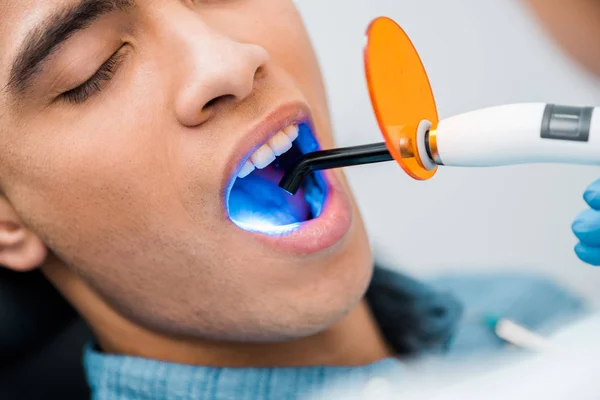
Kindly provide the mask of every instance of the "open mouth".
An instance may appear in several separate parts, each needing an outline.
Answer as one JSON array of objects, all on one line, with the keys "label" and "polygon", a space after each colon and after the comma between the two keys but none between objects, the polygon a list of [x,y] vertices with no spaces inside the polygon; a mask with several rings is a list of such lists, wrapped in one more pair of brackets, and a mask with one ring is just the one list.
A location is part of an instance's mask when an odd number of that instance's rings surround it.
[{"label": "open mouth", "polygon": [[247,231],[269,234],[279,234],[295,229],[304,222],[317,218],[321,214],[327,193],[325,181],[321,174],[317,172],[310,175],[296,195],[292,196],[279,187],[279,183],[287,169],[291,167],[301,155],[318,150],[319,146],[308,124],[302,124],[288,126],[279,132],[252,154],[233,183],[227,202],[228,215],[237,226]]}]

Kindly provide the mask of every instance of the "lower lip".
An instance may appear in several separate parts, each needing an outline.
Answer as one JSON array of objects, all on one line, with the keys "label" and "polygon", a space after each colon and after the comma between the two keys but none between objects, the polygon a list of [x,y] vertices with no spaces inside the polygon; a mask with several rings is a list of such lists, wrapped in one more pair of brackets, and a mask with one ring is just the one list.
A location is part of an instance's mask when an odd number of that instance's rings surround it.
[{"label": "lower lip", "polygon": [[277,248],[286,252],[298,254],[311,254],[326,250],[338,244],[349,232],[352,222],[352,209],[348,197],[336,180],[331,171],[322,171],[328,186],[328,194],[320,216],[316,218],[284,231],[278,235],[269,235],[256,232],[247,232],[260,242],[269,246]]}]

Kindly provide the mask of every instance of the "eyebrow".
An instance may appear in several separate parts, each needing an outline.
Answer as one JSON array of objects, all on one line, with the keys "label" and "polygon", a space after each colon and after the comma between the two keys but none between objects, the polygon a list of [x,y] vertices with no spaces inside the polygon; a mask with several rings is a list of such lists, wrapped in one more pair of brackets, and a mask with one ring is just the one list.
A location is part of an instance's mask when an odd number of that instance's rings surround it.
[{"label": "eyebrow", "polygon": [[134,0],[81,0],[78,4],[58,12],[48,18],[28,34],[20,51],[13,62],[7,87],[13,92],[18,93],[25,91],[43,64],[59,46],[77,32],[85,29],[101,16],[113,12],[126,9],[134,6]]}]

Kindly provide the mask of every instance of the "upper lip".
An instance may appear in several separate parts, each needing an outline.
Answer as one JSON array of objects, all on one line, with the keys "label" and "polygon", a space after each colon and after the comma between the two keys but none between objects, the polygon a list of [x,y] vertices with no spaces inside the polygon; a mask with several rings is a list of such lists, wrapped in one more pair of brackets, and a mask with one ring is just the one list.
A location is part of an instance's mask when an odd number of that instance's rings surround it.
[{"label": "upper lip", "polygon": [[307,104],[302,102],[290,102],[281,105],[267,114],[249,130],[247,134],[243,135],[232,155],[232,160],[227,164],[232,166],[228,179],[228,184],[230,184],[238,174],[244,164],[254,152],[285,127],[296,124],[300,124],[310,120],[310,110]]}]

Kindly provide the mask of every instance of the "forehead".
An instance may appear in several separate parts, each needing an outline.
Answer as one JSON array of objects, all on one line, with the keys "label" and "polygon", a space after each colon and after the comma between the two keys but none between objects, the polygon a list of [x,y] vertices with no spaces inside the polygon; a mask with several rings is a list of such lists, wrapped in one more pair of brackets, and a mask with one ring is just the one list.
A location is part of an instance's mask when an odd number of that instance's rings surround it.
[{"label": "forehead", "polygon": [[5,76],[8,62],[13,58],[19,45],[25,38],[30,30],[32,29],[48,16],[52,14],[53,10],[57,10],[69,5],[76,4],[77,0],[0,0],[0,76]]},{"label": "forehead", "polygon": [[22,40],[28,31],[46,17],[54,10],[60,9],[73,4],[77,4],[76,0],[0,0],[0,46],[4,47],[8,44],[18,40]]}]

